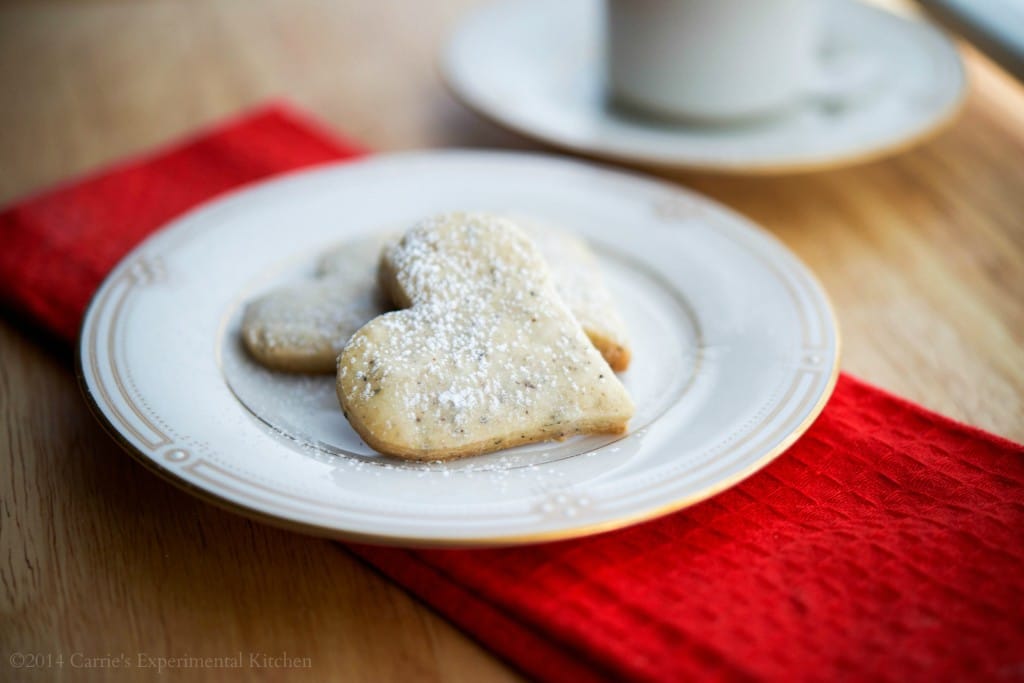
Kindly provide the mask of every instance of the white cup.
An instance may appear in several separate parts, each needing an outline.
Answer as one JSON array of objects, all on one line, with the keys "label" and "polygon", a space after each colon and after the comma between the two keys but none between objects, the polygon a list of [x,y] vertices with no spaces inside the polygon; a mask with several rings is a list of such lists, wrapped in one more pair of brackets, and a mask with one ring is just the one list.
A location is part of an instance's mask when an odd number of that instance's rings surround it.
[{"label": "white cup", "polygon": [[628,107],[667,117],[717,121],[750,118],[775,113],[803,97],[821,83],[816,63],[821,31],[822,0],[606,0],[606,52],[607,84],[613,101]]}]

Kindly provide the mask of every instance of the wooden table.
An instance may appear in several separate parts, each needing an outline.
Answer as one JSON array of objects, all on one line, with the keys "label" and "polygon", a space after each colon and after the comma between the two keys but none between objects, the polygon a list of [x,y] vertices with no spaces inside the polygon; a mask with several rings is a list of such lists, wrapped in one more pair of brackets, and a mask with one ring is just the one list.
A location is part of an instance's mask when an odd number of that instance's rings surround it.
[{"label": "wooden table", "polygon": [[[124,455],[89,415],[71,372],[72,351],[4,316],[0,331],[0,679],[44,680],[55,674],[117,678],[118,671],[72,667],[70,659],[124,654],[224,656],[241,651],[311,658],[312,670],[266,671],[286,679],[307,674],[338,680],[503,680],[518,675],[411,597],[350,556],[338,545],[269,528],[205,505],[157,479]],[[455,103],[434,73],[434,52],[469,0],[365,2],[277,0],[156,1],[128,0],[45,1],[0,3],[0,198],[3,202],[170,139],[273,96],[285,96],[377,150],[456,146],[535,147],[487,123]],[[841,171],[777,179],[748,179],[681,174],[673,178],[738,209],[775,232],[818,273],[835,301],[844,335],[844,369],[942,412],[1021,441],[1024,433],[1024,91],[980,58],[967,55],[974,88],[961,120],[944,135],[899,158]],[[10,652],[64,654],[64,668],[14,672],[6,668]],[[220,680],[224,670],[186,671],[199,679]]]}]

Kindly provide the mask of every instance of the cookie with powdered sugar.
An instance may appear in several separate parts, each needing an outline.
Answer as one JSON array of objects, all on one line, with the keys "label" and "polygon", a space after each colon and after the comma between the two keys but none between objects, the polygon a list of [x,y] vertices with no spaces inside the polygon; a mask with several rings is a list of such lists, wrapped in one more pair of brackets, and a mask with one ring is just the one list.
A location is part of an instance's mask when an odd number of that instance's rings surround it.
[{"label": "cookie with powdered sugar", "polygon": [[555,286],[563,300],[580,323],[587,335],[613,369],[618,372],[627,370],[632,355],[625,324],[617,308],[614,298],[606,285],[596,256],[584,240],[564,230],[529,217],[511,217],[535,243],[550,266]]},{"label": "cookie with powdered sugar", "polygon": [[399,310],[379,316],[356,332],[338,358],[337,393],[346,418],[367,444],[381,452],[414,460],[442,460],[484,453],[525,443],[564,438],[577,434],[624,432],[634,409],[627,392],[557,292],[549,267],[535,244],[512,221],[484,214],[451,213],[425,220],[408,231],[400,242],[385,249],[379,276]]},{"label": "cookie with powdered sugar", "polygon": [[382,294],[376,280],[377,266],[386,238],[376,236],[352,241],[337,248],[319,261],[316,279],[295,283],[274,290],[248,304],[243,315],[241,334],[244,345],[255,360],[271,369],[290,372],[335,373],[338,354],[354,332],[368,321],[390,309],[390,304]]}]

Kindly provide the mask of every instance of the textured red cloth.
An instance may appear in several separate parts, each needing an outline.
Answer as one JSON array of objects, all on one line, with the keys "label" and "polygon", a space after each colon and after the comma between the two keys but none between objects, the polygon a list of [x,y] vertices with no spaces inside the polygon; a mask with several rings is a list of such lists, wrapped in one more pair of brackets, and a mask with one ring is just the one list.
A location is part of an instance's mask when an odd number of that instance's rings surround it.
[{"label": "textured red cloth", "polygon": [[[523,548],[473,551],[426,551],[348,546],[525,672],[546,680],[965,680],[1024,680],[1024,447],[958,424],[844,375],[823,415],[802,439],[769,467],[737,486],[695,507],[636,527],[586,539]],[[117,260],[151,230],[197,203],[237,185],[300,166],[360,155],[363,148],[338,140],[282,107],[271,107],[169,149],[29,199],[0,213],[0,281],[4,303],[71,340],[90,294]]]}]

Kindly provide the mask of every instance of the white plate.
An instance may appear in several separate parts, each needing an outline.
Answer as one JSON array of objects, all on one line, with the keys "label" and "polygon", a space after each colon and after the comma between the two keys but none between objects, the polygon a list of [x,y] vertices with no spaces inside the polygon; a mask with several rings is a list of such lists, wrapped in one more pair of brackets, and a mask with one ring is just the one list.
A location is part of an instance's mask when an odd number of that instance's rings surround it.
[{"label": "white plate", "polygon": [[[81,380],[99,416],[143,463],[193,492],[248,515],[305,531],[342,538],[421,545],[493,545],[569,537],[605,530],[666,513],[707,497],[763,467],[810,425],[831,392],[837,373],[838,337],[828,300],[806,268],[773,238],[721,206],[677,187],[576,162],[535,155],[477,152],[425,152],[389,155],[301,172],[255,186],[198,208],[148,239],[114,270],[97,293],[84,321],[79,352]],[[595,245],[635,342],[633,366],[623,376],[638,409],[627,436],[581,438],[520,448],[446,464],[409,464],[376,454],[360,442],[337,407],[332,378],[278,376],[252,364],[236,340],[240,306],[257,293],[310,270],[316,254],[339,240],[406,225],[435,211],[474,208],[530,214],[575,229]]]},{"label": "white plate", "polygon": [[452,90],[471,108],[520,133],[574,151],[638,163],[741,173],[775,173],[820,169],[876,158],[914,144],[953,119],[966,93],[966,77],[956,48],[942,33],[931,26],[848,0],[829,0],[823,59],[829,64],[867,69],[875,78],[862,95],[840,107],[806,102],[774,118],[742,125],[707,125],[660,122],[623,115],[608,107],[603,94],[601,57],[602,15],[597,0],[515,0],[490,5],[471,14],[457,30],[442,57],[442,71]]}]

